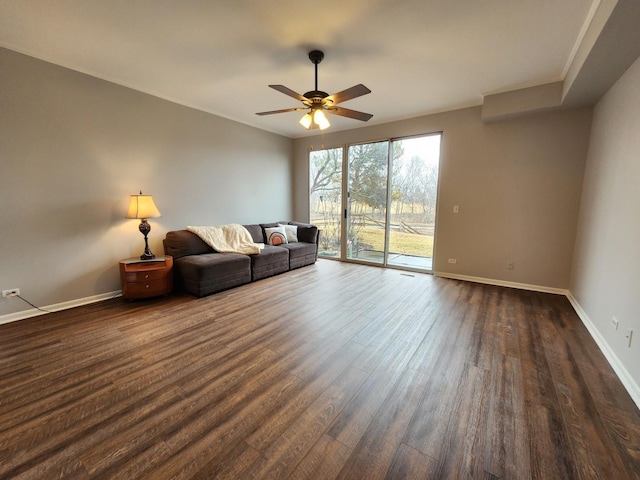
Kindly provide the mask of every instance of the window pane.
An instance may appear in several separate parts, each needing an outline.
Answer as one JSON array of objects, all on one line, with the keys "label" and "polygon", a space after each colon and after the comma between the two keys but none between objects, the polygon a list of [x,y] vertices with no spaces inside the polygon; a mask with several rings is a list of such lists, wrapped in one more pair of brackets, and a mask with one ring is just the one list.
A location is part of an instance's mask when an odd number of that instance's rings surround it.
[{"label": "window pane", "polygon": [[310,188],[310,221],[321,229],[319,249],[319,256],[337,258],[341,258],[341,246],[342,192],[342,148],[330,149],[310,152],[309,156]]},{"label": "window pane", "polygon": [[348,225],[347,258],[376,263],[384,263],[387,190],[387,173],[388,141],[350,146],[348,150],[349,170]]},{"label": "window pane", "polygon": [[441,134],[392,141],[392,161],[390,219],[390,228],[389,249],[386,263],[390,265],[431,270],[432,266],[437,189]]}]

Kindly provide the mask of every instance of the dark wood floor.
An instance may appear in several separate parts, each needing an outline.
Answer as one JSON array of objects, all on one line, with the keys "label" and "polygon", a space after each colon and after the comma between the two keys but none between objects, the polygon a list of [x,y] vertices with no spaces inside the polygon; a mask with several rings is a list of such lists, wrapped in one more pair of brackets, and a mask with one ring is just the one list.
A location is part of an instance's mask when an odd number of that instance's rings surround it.
[{"label": "dark wood floor", "polygon": [[376,268],[322,261],[315,265],[202,299],[178,295],[158,300],[127,303],[119,299],[0,326],[0,478],[122,478],[177,479],[182,478],[407,479],[615,479],[640,478],[640,414],[566,299],[560,296],[495,287]]}]

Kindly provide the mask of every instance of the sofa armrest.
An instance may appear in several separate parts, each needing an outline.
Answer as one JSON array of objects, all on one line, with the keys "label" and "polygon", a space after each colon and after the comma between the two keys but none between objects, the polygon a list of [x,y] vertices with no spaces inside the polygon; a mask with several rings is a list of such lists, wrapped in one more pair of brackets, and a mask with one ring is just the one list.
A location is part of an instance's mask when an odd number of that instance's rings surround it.
[{"label": "sofa armrest", "polygon": [[320,232],[317,226],[305,223],[291,221],[287,223],[298,227],[297,231],[298,241],[303,242],[318,244],[319,242],[319,234]]}]

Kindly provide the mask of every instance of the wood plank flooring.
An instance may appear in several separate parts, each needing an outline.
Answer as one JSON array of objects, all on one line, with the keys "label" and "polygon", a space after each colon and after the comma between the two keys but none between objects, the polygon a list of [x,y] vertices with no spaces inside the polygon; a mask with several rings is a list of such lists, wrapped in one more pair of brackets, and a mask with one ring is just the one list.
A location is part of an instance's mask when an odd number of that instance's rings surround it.
[{"label": "wood plank flooring", "polygon": [[0,326],[0,478],[5,479],[368,479],[640,479],[640,413],[564,297],[324,260],[312,266],[201,299],[185,295],[130,303],[117,299]]}]

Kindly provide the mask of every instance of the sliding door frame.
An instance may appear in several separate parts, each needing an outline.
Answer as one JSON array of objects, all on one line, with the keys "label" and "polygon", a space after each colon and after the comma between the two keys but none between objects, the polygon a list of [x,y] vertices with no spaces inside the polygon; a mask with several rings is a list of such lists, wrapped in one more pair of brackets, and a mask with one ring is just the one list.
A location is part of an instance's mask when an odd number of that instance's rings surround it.
[{"label": "sliding door frame", "polygon": [[[350,263],[361,264],[412,272],[433,274],[436,254],[437,236],[437,222],[440,199],[440,175],[442,155],[442,139],[444,135],[443,131],[436,131],[427,133],[411,135],[350,143],[339,146],[324,148],[328,150],[342,148],[342,185],[341,206],[342,214],[341,227],[340,258],[325,257],[328,259]],[[435,220],[434,225],[432,258],[432,267],[428,270],[422,268],[389,264],[388,259],[390,239],[390,230],[392,210],[393,177],[392,152],[394,142],[419,138],[434,136],[439,135],[441,140],[438,156],[438,180],[436,186]],[[383,261],[379,263],[362,260],[347,257],[350,205],[350,198],[349,177],[350,173],[349,162],[349,147],[380,142],[387,142],[387,161],[385,211],[385,223]]]}]

